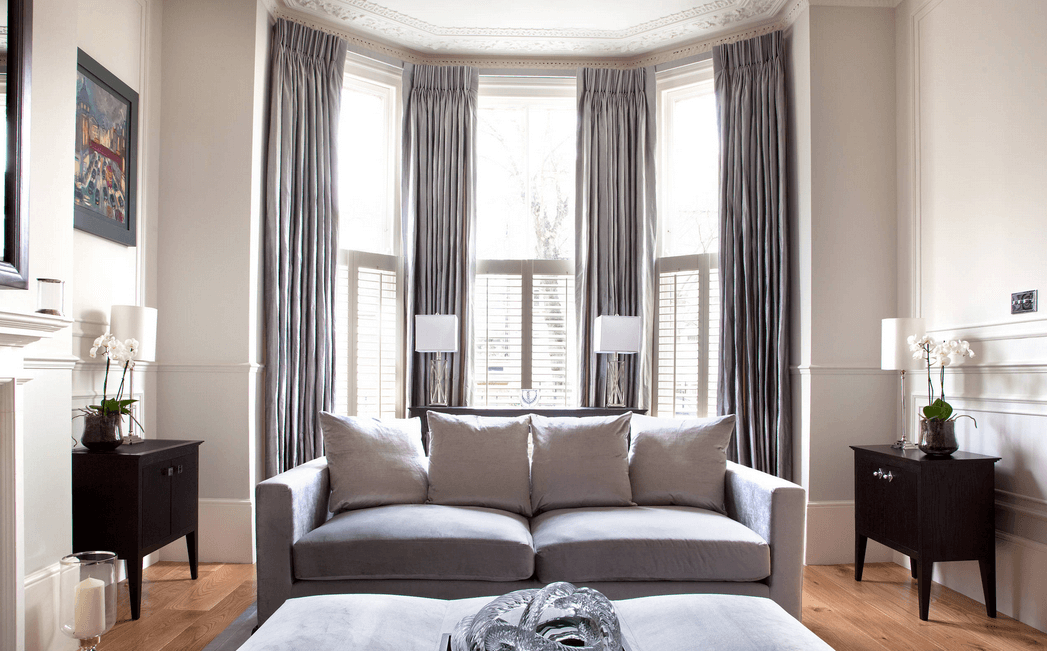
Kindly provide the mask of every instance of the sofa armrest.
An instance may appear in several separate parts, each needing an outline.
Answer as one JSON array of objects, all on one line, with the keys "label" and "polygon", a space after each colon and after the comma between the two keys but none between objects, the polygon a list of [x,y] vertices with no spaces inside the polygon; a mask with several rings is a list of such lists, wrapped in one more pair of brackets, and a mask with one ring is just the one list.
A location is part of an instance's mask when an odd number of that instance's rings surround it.
[{"label": "sofa armrest", "polygon": [[257,605],[259,624],[263,623],[290,595],[293,581],[293,545],[300,538],[326,521],[328,517],[329,475],[326,457],[322,457],[282,473],[258,484],[256,490]]},{"label": "sofa armrest", "polygon": [[806,505],[806,492],[801,486],[754,469],[728,462],[725,489],[725,501],[728,516],[754,531],[769,543],[771,555],[771,573],[767,580],[771,598],[797,619],[801,619],[802,588]]}]

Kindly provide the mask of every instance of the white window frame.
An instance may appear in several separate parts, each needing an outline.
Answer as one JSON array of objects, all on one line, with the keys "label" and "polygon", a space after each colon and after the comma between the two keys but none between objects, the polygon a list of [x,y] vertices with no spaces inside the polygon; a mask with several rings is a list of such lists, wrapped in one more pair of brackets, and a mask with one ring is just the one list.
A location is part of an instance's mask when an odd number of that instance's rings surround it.
[{"label": "white window frame", "polygon": [[[699,275],[699,316],[700,330],[698,393],[696,403],[699,409],[706,408],[705,417],[716,415],[707,411],[710,403],[709,368],[709,342],[712,327],[719,327],[710,323],[710,271],[718,269],[718,252],[662,257],[663,238],[660,224],[658,230],[658,256],[656,260],[656,286],[660,292],[661,274],[685,271],[696,271]],[[671,142],[673,137],[673,103],[714,92],[714,81],[712,61],[708,59],[657,73],[657,96],[659,115],[658,143]],[[671,210],[673,194],[668,190],[675,182],[667,147],[660,146],[658,156],[659,168],[658,187],[659,212]],[[655,416],[672,417],[676,414],[658,414],[659,380],[658,365],[660,358],[659,334],[661,323],[660,301],[656,298],[654,333],[654,367],[651,406]]]},{"label": "white window frame", "polygon": [[[492,274],[520,276],[521,280],[521,388],[531,388],[533,365],[532,360],[534,323],[533,322],[533,276],[551,275],[574,276],[574,263],[570,260],[477,260],[476,276]],[[575,397],[574,403],[578,403],[575,387],[577,376],[577,355],[569,355],[567,361],[567,380],[570,393]],[[568,350],[576,353],[576,327],[568,327]],[[573,322],[574,311],[572,307],[567,316]],[[474,384],[479,380],[475,377]]]},{"label": "white window frame", "polygon": [[[335,346],[339,354],[350,356],[346,383],[348,415],[357,415],[357,344],[357,322],[358,278],[361,267],[396,272],[397,319],[396,326],[396,418],[403,418],[406,412],[404,378],[405,357],[404,353],[405,329],[403,304],[405,288],[403,276],[401,230],[401,168],[400,164],[402,100],[402,69],[350,52],[347,55],[342,87],[375,94],[389,101],[392,108],[386,112],[384,125],[390,147],[387,165],[392,188],[388,196],[387,209],[391,212],[393,221],[393,255],[339,248],[338,266],[348,269],[349,310],[343,317],[348,319],[348,339]],[[349,198],[341,196],[343,202]]]},{"label": "white window frame", "polygon": [[[535,276],[548,275],[574,276],[574,259],[553,260],[521,259],[502,260],[484,259],[476,262],[476,276],[491,274],[520,276],[521,280],[521,388],[531,388],[533,371],[533,280]],[[486,105],[519,106],[520,98],[525,98],[529,105],[540,105],[561,106],[565,96],[576,97],[577,81],[575,76],[521,76],[483,75],[479,91],[482,102]],[[576,386],[578,376],[577,355],[567,354],[567,386],[576,406],[579,398]],[[577,328],[568,326],[569,352],[577,352]],[[567,316],[572,325],[576,312],[573,301]],[[473,385],[479,382],[474,366]],[[475,348],[475,335],[471,345]],[[577,227],[577,221],[575,216],[575,231]]]}]

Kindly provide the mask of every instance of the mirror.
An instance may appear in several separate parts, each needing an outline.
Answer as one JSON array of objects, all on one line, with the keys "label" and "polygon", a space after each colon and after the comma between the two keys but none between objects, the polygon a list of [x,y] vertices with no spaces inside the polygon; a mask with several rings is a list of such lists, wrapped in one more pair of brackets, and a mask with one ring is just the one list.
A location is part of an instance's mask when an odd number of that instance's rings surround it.
[{"label": "mirror", "polygon": [[32,12],[32,0],[0,0],[0,90],[4,97],[6,130],[0,131],[0,151],[4,157],[5,174],[2,192],[4,211],[0,238],[0,287],[26,289],[28,284],[28,163]]}]

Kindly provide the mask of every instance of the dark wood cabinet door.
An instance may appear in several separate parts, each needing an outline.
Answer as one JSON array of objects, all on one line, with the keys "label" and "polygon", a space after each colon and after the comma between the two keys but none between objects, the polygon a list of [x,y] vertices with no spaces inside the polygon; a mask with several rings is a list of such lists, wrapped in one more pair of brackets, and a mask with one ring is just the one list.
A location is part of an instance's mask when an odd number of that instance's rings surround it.
[{"label": "dark wood cabinet door", "polygon": [[884,525],[883,495],[884,491],[883,481],[874,474],[878,472],[880,468],[875,459],[862,455],[857,455],[855,461],[855,506],[856,528],[862,535],[877,538],[883,535]]},{"label": "dark wood cabinet door", "polygon": [[884,465],[882,469],[889,474],[880,479],[884,494],[883,507],[883,538],[914,553],[918,546],[918,476],[910,470],[892,465]]},{"label": "dark wood cabinet door", "polygon": [[183,534],[190,531],[195,530],[198,516],[198,480],[197,455],[195,452],[175,459],[170,462],[172,469],[170,488],[171,497],[170,520],[171,531],[176,534]]},{"label": "dark wood cabinet door", "polygon": [[171,496],[169,471],[170,463],[166,461],[147,464],[142,467],[142,492],[141,501],[142,535],[143,547],[149,547],[171,536]]}]

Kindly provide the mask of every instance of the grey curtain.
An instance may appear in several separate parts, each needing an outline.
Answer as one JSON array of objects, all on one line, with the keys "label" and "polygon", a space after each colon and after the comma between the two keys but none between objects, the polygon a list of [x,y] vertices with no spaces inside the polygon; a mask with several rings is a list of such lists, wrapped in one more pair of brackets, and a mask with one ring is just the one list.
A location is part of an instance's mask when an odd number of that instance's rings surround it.
[{"label": "grey curtain", "polygon": [[426,405],[426,383],[428,355],[414,352],[414,315],[453,314],[459,318],[459,352],[449,355],[449,405],[468,405],[471,361],[471,323],[469,305],[475,262],[475,181],[478,69],[462,66],[404,65],[404,99],[402,199],[402,231],[404,276],[406,283],[405,317],[407,330],[405,360],[408,405]]},{"label": "grey curtain", "polygon": [[787,479],[792,476],[788,342],[788,274],[786,176],[786,102],[784,45],[781,31],[749,40],[718,46],[713,50],[714,76],[720,140],[720,248],[721,308],[718,413],[736,414],[736,435],[729,454],[738,462]]},{"label": "grey curtain", "polygon": [[334,291],[337,251],[336,140],[347,43],[342,39],[281,19],[274,26],[271,53],[271,90],[264,238],[265,361],[265,452],[267,477],[323,455],[322,435],[318,423],[319,412],[333,406],[334,343],[333,338]]},{"label": "grey curtain", "polygon": [[593,325],[597,315],[641,316],[643,325],[643,352],[626,356],[626,396],[629,406],[647,407],[651,398],[655,280],[655,101],[653,68],[621,70],[581,69],[578,76],[579,107],[577,173],[576,305],[581,377],[581,406],[603,406],[607,355],[594,354]]}]

